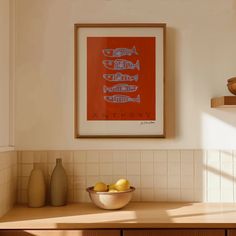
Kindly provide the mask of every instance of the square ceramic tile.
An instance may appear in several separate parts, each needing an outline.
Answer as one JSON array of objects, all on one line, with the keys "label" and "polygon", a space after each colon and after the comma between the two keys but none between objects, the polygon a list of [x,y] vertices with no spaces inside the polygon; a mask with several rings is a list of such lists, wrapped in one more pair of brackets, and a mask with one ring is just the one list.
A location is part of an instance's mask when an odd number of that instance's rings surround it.
[{"label": "square ceramic tile", "polygon": [[33,154],[34,159],[33,160],[34,163],[47,163],[47,152],[45,151],[35,151]]},{"label": "square ceramic tile", "polygon": [[71,163],[66,163],[62,164],[64,168],[67,175],[73,175],[74,173],[74,165]]},{"label": "square ceramic tile", "polygon": [[52,163],[55,164],[56,163],[56,159],[61,158],[62,158],[61,151],[48,151],[47,154],[48,159],[48,163]]},{"label": "square ceramic tile", "polygon": [[204,202],[208,201],[206,199],[206,191],[202,188],[195,188],[194,191],[194,200],[192,201],[197,202]]},{"label": "square ceramic tile", "polygon": [[159,189],[155,189],[154,192],[154,200],[160,202],[166,202],[168,198],[168,192],[166,188],[157,188]]},{"label": "square ceramic tile", "polygon": [[108,185],[111,184],[113,184],[113,177],[110,175],[101,175],[100,178],[100,180],[104,183]]},{"label": "square ceramic tile", "polygon": [[167,154],[168,152],[168,163],[173,162],[180,162],[180,151],[178,150],[168,150]]},{"label": "square ceramic tile", "polygon": [[140,175],[140,162],[128,162],[127,165],[127,175]]},{"label": "square ceramic tile", "polygon": [[190,162],[186,163],[187,162],[183,163],[181,161],[181,175],[193,175],[194,173],[194,167],[193,163]]},{"label": "square ceramic tile", "polygon": [[186,202],[193,202],[194,200],[194,191],[191,187],[190,189],[186,188],[186,189],[184,188],[182,189],[181,190],[181,201]]},{"label": "square ceramic tile", "polygon": [[208,189],[207,192],[207,202],[219,202],[221,201],[220,196],[220,189],[214,188],[216,189]]},{"label": "square ceramic tile", "polygon": [[180,162],[171,162],[169,163],[168,164],[168,175],[180,175],[181,171],[180,173],[181,169],[180,166]]},{"label": "square ceramic tile", "polygon": [[73,151],[69,151],[68,150],[64,151],[61,151],[61,156],[63,164],[64,163],[73,163],[74,161],[74,155]]},{"label": "square ceramic tile", "polygon": [[154,154],[154,162],[166,162],[168,161],[167,157],[168,159],[168,154],[167,150],[158,150],[160,151],[155,151]]},{"label": "square ceramic tile", "polygon": [[233,160],[233,151],[231,150],[221,150],[220,153],[221,163],[226,162],[232,162]]},{"label": "square ceramic tile", "polygon": [[51,175],[56,165],[51,163],[48,163],[47,168],[48,166],[47,170],[48,168],[48,174]]},{"label": "square ceramic tile", "polygon": [[233,163],[231,162],[222,162],[221,165],[221,176],[225,176],[225,178],[232,179],[233,177]]},{"label": "square ceramic tile", "polygon": [[127,175],[127,178],[130,183],[130,185],[135,187],[136,188],[140,188],[141,186],[141,180],[139,175]]},{"label": "square ceramic tile", "polygon": [[195,150],[194,153],[194,166],[205,166],[206,164],[206,159],[207,151],[201,150]]},{"label": "square ceramic tile", "polygon": [[20,186],[22,190],[24,189],[25,191],[28,187],[29,177],[19,177],[20,182]]},{"label": "square ceramic tile", "polygon": [[20,196],[19,200],[18,198],[19,202],[19,203],[23,203],[26,204],[28,199],[27,196],[27,190],[20,190],[20,194],[19,192]]},{"label": "square ceramic tile", "polygon": [[141,162],[153,162],[154,158],[153,151],[142,151],[141,154]]},{"label": "square ceramic tile", "polygon": [[33,169],[33,164],[22,164],[21,166],[22,170],[21,174],[23,175],[21,176],[30,176],[30,174]]},{"label": "square ceramic tile", "polygon": [[154,181],[153,176],[141,176],[141,188],[153,188],[154,186]]},{"label": "square ceramic tile", "polygon": [[126,151],[113,151],[113,163],[116,162],[126,162]]},{"label": "square ceramic tile", "polygon": [[112,172],[113,168],[112,163],[100,163],[99,167],[100,169],[99,171],[100,175],[112,175],[113,171]]},{"label": "square ceramic tile", "polygon": [[83,164],[86,163],[86,151],[75,151],[73,152],[74,158],[74,163],[79,163]]},{"label": "square ceramic tile", "polygon": [[160,189],[158,188],[167,189],[168,183],[168,179],[167,175],[157,175],[159,176],[154,176],[154,187]]},{"label": "square ceramic tile", "polygon": [[220,174],[209,171],[208,170],[207,177],[207,188],[210,189],[220,189]]},{"label": "square ceramic tile", "polygon": [[134,162],[140,162],[141,156],[139,151],[127,151],[127,163]]},{"label": "square ceramic tile", "polygon": [[94,186],[97,182],[101,182],[100,176],[87,176],[86,181],[86,187]]},{"label": "square ceramic tile", "polygon": [[168,175],[168,163],[166,162],[155,162],[154,165],[154,175]]},{"label": "square ceramic tile", "polygon": [[176,175],[169,175],[168,178],[167,183],[168,181],[168,188],[171,188],[169,189],[174,188],[180,188],[180,176]]},{"label": "square ceramic tile", "polygon": [[74,201],[74,189],[69,189],[67,195],[67,202],[69,202],[70,203]]},{"label": "square ceramic tile", "polygon": [[97,151],[87,151],[86,157],[87,155],[86,159],[87,163],[99,163],[99,152]]},{"label": "square ceramic tile", "polygon": [[193,175],[184,175],[182,176],[181,177],[181,189],[184,188],[194,188],[194,179]]},{"label": "square ceramic tile", "polygon": [[185,162],[189,163],[187,162],[193,163],[193,158],[194,154],[193,150],[181,150],[181,155],[180,153],[181,157],[181,163],[187,163]]},{"label": "square ceramic tile", "polygon": [[112,166],[113,175],[126,175],[126,162],[113,162],[113,168]]},{"label": "square ceramic tile", "polygon": [[23,151],[21,154],[21,163],[26,164],[32,164],[34,160],[34,152],[32,151]]},{"label": "square ceramic tile", "polygon": [[113,161],[113,152],[111,151],[100,151],[99,153],[99,157],[100,163],[109,163]]},{"label": "square ceramic tile", "polygon": [[74,192],[74,202],[85,202],[86,198],[88,194],[84,189],[75,189]]},{"label": "square ceramic tile", "polygon": [[181,199],[180,193],[180,189],[173,188],[169,188],[167,194],[167,200],[171,202],[179,202]]},{"label": "square ceramic tile", "polygon": [[195,188],[204,188],[202,187],[206,186],[207,172],[206,168],[204,166],[196,165],[194,169],[195,169],[194,172],[194,184]]},{"label": "square ceramic tile", "polygon": [[69,176],[71,175],[67,176],[68,189],[73,189],[74,183],[74,176]]},{"label": "square ceramic tile", "polygon": [[233,189],[234,183],[234,179],[226,178],[223,176],[222,175],[220,182],[221,189]]},{"label": "square ceramic tile", "polygon": [[209,164],[213,162],[213,163],[220,162],[220,151],[218,150],[208,150],[207,153],[207,163]]},{"label": "square ceramic tile", "polygon": [[129,179],[128,180],[132,186],[132,183],[129,178],[126,177],[128,176],[124,175],[113,175],[112,178],[112,183],[116,183],[119,179]]},{"label": "square ceramic tile", "polygon": [[136,202],[141,200],[141,190],[136,188],[134,192],[133,193],[131,201],[132,201]]},{"label": "square ceramic tile", "polygon": [[74,176],[74,189],[79,189],[77,188],[84,189],[86,188],[86,177],[84,176]]},{"label": "square ceramic tile", "polygon": [[94,176],[99,175],[99,165],[96,163],[88,163],[86,167],[86,172],[87,176]]},{"label": "square ceramic tile", "polygon": [[141,175],[153,175],[154,171],[154,169],[153,162],[141,162]]},{"label": "square ceramic tile", "polygon": [[86,164],[82,163],[74,163],[74,175],[77,176],[82,176],[86,175]]},{"label": "square ceramic tile", "polygon": [[154,201],[154,192],[153,188],[142,188],[141,191],[141,201]]},{"label": "square ceramic tile", "polygon": [[234,196],[234,191],[233,187],[229,188],[224,188],[224,187],[222,188],[221,186],[221,202],[233,202]]}]

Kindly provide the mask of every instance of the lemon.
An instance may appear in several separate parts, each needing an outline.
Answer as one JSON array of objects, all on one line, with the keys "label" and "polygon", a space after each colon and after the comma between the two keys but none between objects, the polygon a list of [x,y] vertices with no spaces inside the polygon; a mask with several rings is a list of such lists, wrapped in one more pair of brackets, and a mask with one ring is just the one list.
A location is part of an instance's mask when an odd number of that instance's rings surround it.
[{"label": "lemon", "polygon": [[108,193],[109,192],[118,192],[118,190],[114,189],[109,189]]},{"label": "lemon", "polygon": [[97,182],[94,187],[94,191],[100,192],[104,192],[108,190],[107,185],[105,183],[101,182]]},{"label": "lemon", "polygon": [[109,192],[111,190],[115,190],[116,188],[115,189],[115,184],[109,184],[108,189],[109,187]]},{"label": "lemon", "polygon": [[115,189],[119,191],[125,191],[129,189],[130,188],[130,184],[128,180],[124,179],[119,179],[115,184]]}]

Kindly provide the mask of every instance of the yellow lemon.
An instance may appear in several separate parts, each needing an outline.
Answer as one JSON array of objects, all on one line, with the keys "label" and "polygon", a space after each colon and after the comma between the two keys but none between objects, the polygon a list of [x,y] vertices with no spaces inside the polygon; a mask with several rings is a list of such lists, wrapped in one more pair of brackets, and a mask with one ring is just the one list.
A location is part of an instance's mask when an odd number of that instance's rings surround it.
[{"label": "yellow lemon", "polygon": [[105,183],[101,182],[97,182],[94,187],[94,191],[100,192],[104,192],[108,190],[107,185]]},{"label": "yellow lemon", "polygon": [[128,180],[124,179],[119,179],[115,184],[115,189],[119,191],[125,191],[129,189],[130,188],[130,184]]},{"label": "yellow lemon", "polygon": [[109,189],[108,193],[109,192],[118,192],[118,190],[114,189]]},{"label": "yellow lemon", "polygon": [[109,184],[108,189],[109,187],[109,192],[111,190],[115,190],[116,188],[115,189],[115,184]]}]

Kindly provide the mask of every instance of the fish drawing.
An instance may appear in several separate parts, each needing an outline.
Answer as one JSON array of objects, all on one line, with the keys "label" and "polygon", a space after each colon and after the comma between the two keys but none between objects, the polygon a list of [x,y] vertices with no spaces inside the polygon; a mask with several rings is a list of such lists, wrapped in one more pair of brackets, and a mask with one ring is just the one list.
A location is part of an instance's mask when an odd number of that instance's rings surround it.
[{"label": "fish drawing", "polygon": [[128,69],[133,70],[135,69],[140,70],[140,63],[138,59],[135,64],[132,62],[128,60],[122,59],[117,59],[115,60],[103,60],[103,64],[106,69],[115,70],[126,70]]},{"label": "fish drawing", "polygon": [[112,49],[108,48],[102,50],[104,56],[111,57],[115,57],[130,56],[134,54],[134,55],[138,55],[137,50],[136,52],[136,48],[134,45],[131,49],[127,48],[116,48]]},{"label": "fish drawing", "polygon": [[103,74],[103,78],[108,81],[112,82],[125,81],[138,81],[138,74],[134,75],[123,74],[119,72],[118,72],[114,74]]},{"label": "fish drawing", "polygon": [[122,103],[120,104],[132,102],[140,103],[140,95],[139,95],[135,98],[129,97],[131,96],[121,95],[113,95],[111,96],[104,96],[104,100],[111,103]]},{"label": "fish drawing", "polygon": [[120,84],[118,84],[111,87],[108,87],[104,85],[103,88],[103,92],[105,93],[120,92],[135,92],[138,88],[138,86],[136,85]]}]

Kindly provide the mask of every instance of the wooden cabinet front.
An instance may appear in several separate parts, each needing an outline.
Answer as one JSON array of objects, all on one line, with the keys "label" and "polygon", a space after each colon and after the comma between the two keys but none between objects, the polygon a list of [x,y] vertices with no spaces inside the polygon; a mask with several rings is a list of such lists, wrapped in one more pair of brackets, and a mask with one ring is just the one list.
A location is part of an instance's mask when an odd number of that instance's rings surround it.
[{"label": "wooden cabinet front", "polygon": [[[225,236],[225,230],[223,229],[199,229],[157,229],[149,230],[141,229],[143,230],[138,229],[136,230],[124,230],[123,232],[123,236]],[[236,236],[236,234],[234,235],[231,236]]]},{"label": "wooden cabinet front", "polygon": [[227,236],[236,236],[236,229],[230,229],[228,230],[227,231]]},{"label": "wooden cabinet front", "polygon": [[0,236],[119,236],[121,235],[121,231],[119,230],[0,230]]}]

